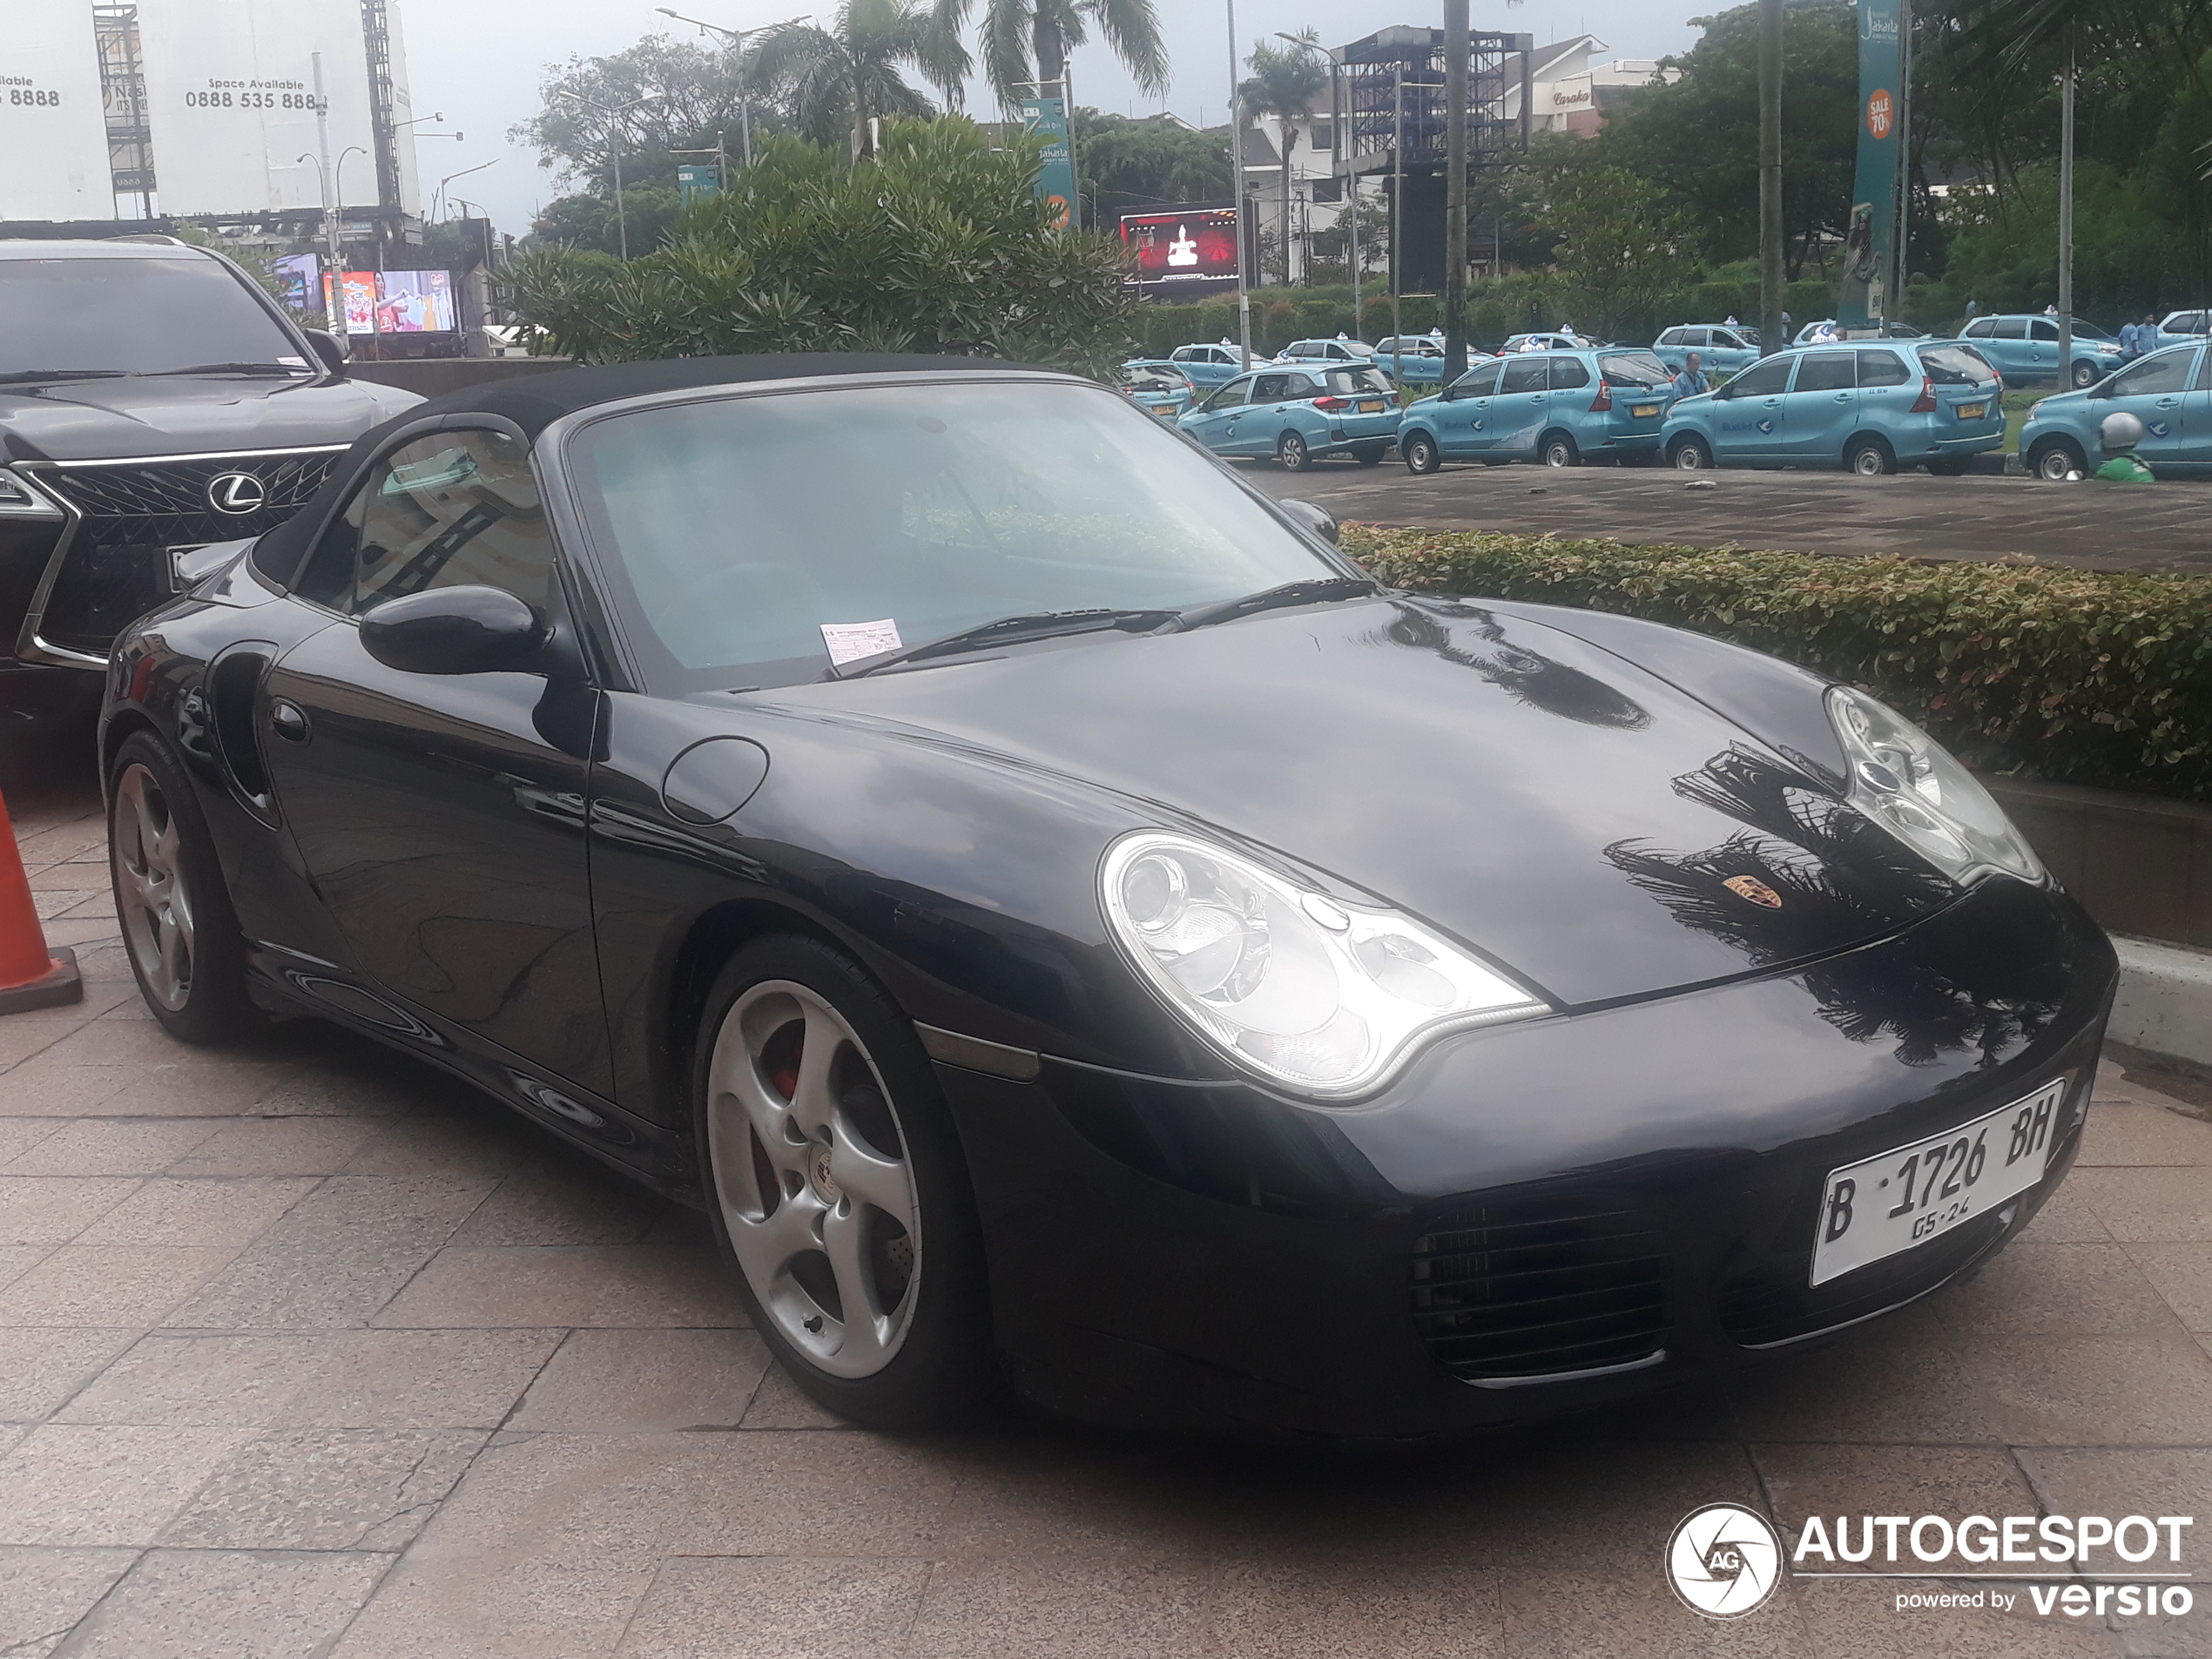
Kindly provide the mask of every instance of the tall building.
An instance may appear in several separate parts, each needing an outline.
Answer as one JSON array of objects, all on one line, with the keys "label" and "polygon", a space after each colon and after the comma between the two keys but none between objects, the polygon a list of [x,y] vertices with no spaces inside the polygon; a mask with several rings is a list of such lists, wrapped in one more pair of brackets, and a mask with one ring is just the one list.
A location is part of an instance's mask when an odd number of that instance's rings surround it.
[{"label": "tall building", "polygon": [[392,240],[420,209],[397,0],[8,0],[0,40],[0,228],[179,218],[236,223],[298,222],[323,210],[323,152],[318,132],[315,62],[318,53],[335,203],[343,217]]}]

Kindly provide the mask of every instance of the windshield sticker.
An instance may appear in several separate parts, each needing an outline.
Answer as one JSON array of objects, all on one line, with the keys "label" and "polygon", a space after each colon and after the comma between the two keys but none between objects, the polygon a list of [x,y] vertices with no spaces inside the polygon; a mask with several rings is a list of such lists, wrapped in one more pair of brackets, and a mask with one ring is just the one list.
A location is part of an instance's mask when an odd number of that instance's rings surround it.
[{"label": "windshield sticker", "polygon": [[895,619],[886,619],[860,623],[820,624],[820,631],[833,665],[840,667],[848,662],[903,648]]}]

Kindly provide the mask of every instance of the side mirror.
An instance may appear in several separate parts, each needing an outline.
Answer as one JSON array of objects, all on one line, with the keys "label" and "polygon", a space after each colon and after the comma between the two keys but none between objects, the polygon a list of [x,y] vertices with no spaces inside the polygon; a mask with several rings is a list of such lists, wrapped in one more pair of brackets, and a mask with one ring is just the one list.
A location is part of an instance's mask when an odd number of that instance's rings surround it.
[{"label": "side mirror", "polygon": [[349,359],[346,346],[327,330],[308,329],[304,331],[308,344],[327,371],[334,375],[345,375]]},{"label": "side mirror", "polygon": [[442,675],[468,674],[521,667],[546,640],[546,624],[531,606],[515,595],[486,585],[461,585],[425,590],[387,602],[364,615],[359,627],[363,649],[380,664],[406,672]]},{"label": "side mirror", "polygon": [[1299,524],[1333,546],[1339,542],[1339,528],[1332,515],[1315,502],[1300,499],[1283,499],[1277,504]]}]

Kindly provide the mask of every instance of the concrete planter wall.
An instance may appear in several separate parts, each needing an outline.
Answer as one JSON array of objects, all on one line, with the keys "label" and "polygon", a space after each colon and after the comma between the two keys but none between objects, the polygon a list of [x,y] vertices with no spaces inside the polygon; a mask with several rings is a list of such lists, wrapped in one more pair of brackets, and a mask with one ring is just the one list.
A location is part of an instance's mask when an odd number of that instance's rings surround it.
[{"label": "concrete planter wall", "polygon": [[2108,932],[2212,950],[2212,806],[2116,792],[2019,779],[1984,779],[2050,868]]}]

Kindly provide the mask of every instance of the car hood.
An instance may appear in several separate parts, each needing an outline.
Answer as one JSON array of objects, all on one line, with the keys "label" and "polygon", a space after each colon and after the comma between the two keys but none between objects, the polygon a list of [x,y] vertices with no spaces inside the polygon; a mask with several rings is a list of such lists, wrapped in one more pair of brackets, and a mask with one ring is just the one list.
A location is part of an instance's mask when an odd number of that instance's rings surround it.
[{"label": "car hood", "polygon": [[1089,638],[768,694],[785,714],[854,723],[899,741],[940,744],[1111,790],[1160,823],[1195,820],[1428,919],[1572,1007],[1631,999],[1806,961],[1894,932],[1957,898],[1953,887],[1790,761],[1682,690],[1619,656],[1534,621],[1459,602],[1379,596],[1164,636]]},{"label": "car hood", "polygon": [[321,382],[218,376],[148,377],[64,381],[46,386],[0,388],[0,456],[13,460],[92,460],[351,443],[361,433],[422,400],[401,389],[350,380]]}]

